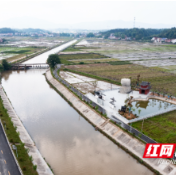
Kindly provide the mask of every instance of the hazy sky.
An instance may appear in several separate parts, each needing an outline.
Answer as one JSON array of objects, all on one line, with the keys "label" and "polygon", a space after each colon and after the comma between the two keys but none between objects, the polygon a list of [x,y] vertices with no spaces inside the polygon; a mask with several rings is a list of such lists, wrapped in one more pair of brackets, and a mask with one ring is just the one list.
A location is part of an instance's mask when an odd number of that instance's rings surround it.
[{"label": "hazy sky", "polygon": [[64,0],[64,1],[55,0],[55,1],[50,0],[48,1],[34,0],[29,1],[25,0],[21,1],[16,1],[0,0],[0,21],[7,20],[12,18],[21,17],[34,17],[40,19],[46,20],[58,24],[63,23],[70,24],[82,22],[114,20],[133,21],[134,17],[136,17],[136,22],[151,23],[151,24],[155,23],[170,24],[176,26],[176,1],[142,1],[144,0],[138,1],[110,1],[112,0],[104,1],[97,0],[91,1],[92,0],[85,1],[87,0],[75,1],[76,0],[68,1]]}]

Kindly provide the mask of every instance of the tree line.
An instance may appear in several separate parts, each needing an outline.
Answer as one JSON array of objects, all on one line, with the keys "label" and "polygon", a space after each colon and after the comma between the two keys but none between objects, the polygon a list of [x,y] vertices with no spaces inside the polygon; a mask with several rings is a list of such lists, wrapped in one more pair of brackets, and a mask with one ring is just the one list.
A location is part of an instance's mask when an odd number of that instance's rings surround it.
[{"label": "tree line", "polygon": [[137,28],[134,28],[130,29],[115,29],[100,33],[105,37],[103,38],[108,38],[112,32],[114,35],[115,36],[123,39],[124,38],[127,36],[127,37],[131,37],[131,39],[141,40],[141,39],[145,40],[149,40],[153,37],[169,38],[171,39],[176,38],[176,28],[166,29],[151,29]]}]

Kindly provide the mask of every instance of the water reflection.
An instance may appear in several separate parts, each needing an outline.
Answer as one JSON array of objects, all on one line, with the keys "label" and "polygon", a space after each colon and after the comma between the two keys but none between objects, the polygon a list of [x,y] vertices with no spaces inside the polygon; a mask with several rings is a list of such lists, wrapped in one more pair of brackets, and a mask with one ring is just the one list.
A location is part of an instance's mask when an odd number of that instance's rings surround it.
[{"label": "water reflection", "polygon": [[[149,99],[149,101],[142,101],[132,102],[133,109],[133,113],[141,116],[146,115],[153,114],[151,113],[156,113],[160,111],[167,110],[174,108],[176,108],[176,105],[170,103],[155,99]],[[139,114],[139,110],[141,110],[140,112]]]}]

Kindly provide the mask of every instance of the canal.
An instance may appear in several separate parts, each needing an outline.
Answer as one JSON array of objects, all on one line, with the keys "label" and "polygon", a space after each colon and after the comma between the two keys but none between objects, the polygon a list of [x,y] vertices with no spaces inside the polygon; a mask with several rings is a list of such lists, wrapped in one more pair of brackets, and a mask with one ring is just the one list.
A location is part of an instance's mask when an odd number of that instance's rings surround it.
[{"label": "canal", "polygon": [[[97,131],[81,116],[47,83],[44,74],[47,71],[44,69],[32,69],[25,71],[7,71],[2,74],[2,84],[14,108],[42,155],[53,170],[54,174],[78,174],[76,175],[85,174],[143,174],[141,175],[149,174],[153,174],[151,171],[142,165],[98,131]],[[49,54],[54,53],[64,48],[61,46],[52,50],[30,60],[26,63],[45,63]]]}]

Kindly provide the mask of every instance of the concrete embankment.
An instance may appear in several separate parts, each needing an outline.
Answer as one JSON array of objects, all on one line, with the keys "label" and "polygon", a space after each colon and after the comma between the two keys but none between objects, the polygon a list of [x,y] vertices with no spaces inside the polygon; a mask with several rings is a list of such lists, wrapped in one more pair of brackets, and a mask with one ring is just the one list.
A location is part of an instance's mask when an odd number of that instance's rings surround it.
[{"label": "concrete embankment", "polygon": [[[175,175],[176,173],[176,166],[175,166],[169,162],[160,162],[160,159],[156,158],[151,159],[147,158],[143,158],[144,148],[145,150],[145,144],[140,141],[134,137],[123,131],[122,129],[110,122],[95,111],[83,102],[71,92],[64,86],[54,78],[53,77],[49,69],[46,73],[46,78],[51,85],[59,92],[71,103],[72,103],[73,107],[78,111],[91,123],[95,126],[103,133],[109,137],[118,144],[124,149],[130,153],[131,153],[137,157],[135,158],[137,158],[144,162],[144,164],[157,171],[162,174]],[[164,161],[169,161],[165,159]]]},{"label": "concrete embankment", "polygon": [[53,175],[53,174],[49,167],[46,163],[44,159],[42,157],[40,153],[35,145],[33,141],[24,127],[22,123],[16,113],[12,106],[3,89],[1,85],[0,86],[0,95],[3,101],[3,104],[8,113],[11,118],[12,121],[14,126],[17,127],[17,133],[18,131],[20,135],[19,136],[21,140],[24,144],[26,149],[28,149],[29,152],[28,153],[29,156],[32,156],[33,160],[33,164],[36,165],[37,165],[37,171],[39,175]]}]

